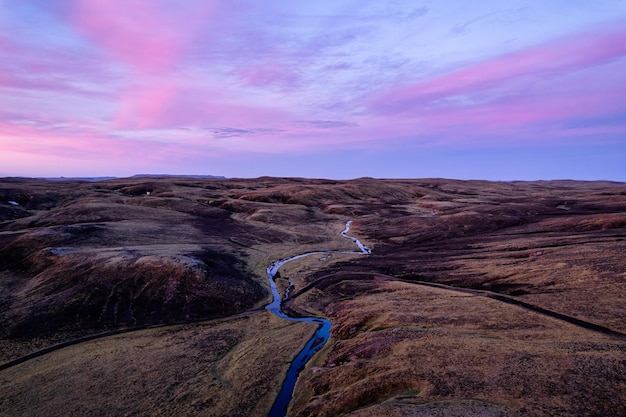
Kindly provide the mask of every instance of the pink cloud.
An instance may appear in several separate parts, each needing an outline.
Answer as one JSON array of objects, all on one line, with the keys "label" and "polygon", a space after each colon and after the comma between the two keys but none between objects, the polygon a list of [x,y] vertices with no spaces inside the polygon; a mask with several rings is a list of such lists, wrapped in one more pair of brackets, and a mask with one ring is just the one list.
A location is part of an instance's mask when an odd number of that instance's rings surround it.
[{"label": "pink cloud", "polygon": [[[230,8],[222,13],[215,2],[194,1],[177,4],[162,1],[134,0],[116,3],[105,0],[86,1],[75,0],[69,22],[92,42],[100,47],[115,61],[125,64],[129,70],[116,88],[116,109],[112,122],[114,127],[120,129],[146,129],[210,125],[251,124],[266,127],[279,120],[288,119],[287,112],[265,102],[256,105],[247,98],[237,97],[238,80],[244,80],[246,87],[264,87],[270,85],[286,85],[295,82],[294,74],[281,63],[281,56],[277,56],[272,65],[248,62],[245,58],[228,57],[229,65],[235,65],[233,81],[198,70],[195,62],[198,45],[209,46],[219,38],[224,29],[219,22],[230,17],[226,14],[237,12],[239,7]],[[215,63],[203,61],[201,65],[215,69]]]},{"label": "pink cloud", "polygon": [[290,118],[290,111],[270,102],[258,102],[238,100],[228,88],[221,86],[203,86],[201,81],[190,75],[179,79],[168,77],[149,77],[129,87],[121,92],[117,112],[113,121],[115,127],[121,129],[192,127],[238,126],[272,128]]},{"label": "pink cloud", "polygon": [[623,26],[613,30],[596,33],[581,33],[511,54],[499,57],[428,80],[419,82],[394,89],[375,97],[371,104],[373,108],[385,112],[407,112],[419,108],[428,108],[437,105],[440,100],[463,96],[473,96],[480,98],[493,94],[500,95],[520,87],[524,88],[537,80],[551,79],[577,71],[606,64],[626,56],[626,31]]},{"label": "pink cloud", "polygon": [[567,136],[598,135],[596,139],[613,134],[624,126],[610,126],[626,113],[626,30],[621,27],[603,31],[581,33],[546,44],[496,58],[434,78],[400,87],[379,94],[370,100],[366,115],[358,123],[369,128],[363,135],[364,141],[374,141],[378,138],[422,138],[432,143],[482,141],[504,143],[508,140],[538,141],[559,140]]},{"label": "pink cloud", "polygon": [[[27,30],[28,26],[20,27],[27,24],[17,21],[12,24],[17,26],[15,31],[0,32],[0,74],[9,76],[11,82],[3,85],[14,87],[13,82],[22,82],[26,88],[50,85],[63,82],[67,85],[71,79],[75,80],[93,77],[99,80],[99,82],[110,81],[110,77],[103,78],[105,72],[101,70],[103,66],[101,62],[95,63],[93,49],[79,49],[76,43],[68,42],[66,37],[57,35],[54,28],[47,28],[45,23],[40,23],[31,30]],[[45,6],[54,7],[53,3]],[[15,87],[22,88],[21,84]],[[52,75],[53,79],[48,79]]]},{"label": "pink cloud", "polygon": [[198,144],[188,143],[182,144],[180,137],[169,137],[170,141],[156,140],[144,131],[140,137],[124,136],[120,133],[111,133],[101,128],[93,126],[86,126],[79,122],[67,123],[64,127],[55,129],[45,126],[16,125],[0,122],[0,141],[2,148],[0,155],[0,167],[5,171],[20,175],[44,175],[48,176],[63,175],[129,175],[153,170],[155,166],[174,165],[193,154],[199,159],[215,156],[211,152]]},{"label": "pink cloud", "polygon": [[162,1],[140,0],[129,0],[122,2],[113,2],[106,0],[76,0],[73,14],[70,19],[80,31],[89,37],[92,41],[101,46],[115,58],[131,66],[142,73],[160,72],[170,69],[177,64],[196,34],[201,24],[207,21],[209,16],[215,7],[212,2],[199,2],[179,3],[169,7]]},{"label": "pink cloud", "polygon": [[112,140],[97,133],[95,129],[84,126],[78,122],[66,125],[68,128],[57,131],[46,126],[42,128],[30,125],[18,125],[0,122],[0,136],[3,146],[3,152],[22,153],[27,155],[34,154],[42,154],[59,157],[75,157],[92,153],[98,153],[102,156],[106,155],[111,156],[120,155]]},{"label": "pink cloud", "polygon": [[626,79],[622,82],[617,81],[626,69],[626,63],[614,63],[614,64],[591,69],[584,69],[555,80],[541,80],[524,90],[468,105],[433,107],[424,111],[422,119],[424,123],[431,124],[462,126],[480,126],[484,129],[497,128],[517,129],[524,126],[534,126],[545,127],[546,124],[560,124],[571,119],[583,120],[596,117],[610,117],[626,111]]},{"label": "pink cloud", "polygon": [[[117,128],[127,128],[136,129],[160,127],[167,123],[166,119],[159,117],[167,114],[167,103],[171,101],[175,95],[179,94],[179,87],[170,79],[159,79],[155,76],[148,79],[144,79],[142,83],[137,82],[133,85],[122,90],[118,102],[118,107],[113,122],[113,126]],[[153,80],[152,84],[147,80]]]},{"label": "pink cloud", "polygon": [[284,58],[275,53],[272,58],[268,60],[253,66],[241,66],[236,69],[236,74],[247,86],[258,87],[276,87],[289,90],[297,86],[299,79],[297,72],[293,66],[286,65],[280,62]]},{"label": "pink cloud", "polygon": [[[216,6],[214,2],[184,2],[175,4],[169,2],[145,0],[132,0],[121,2],[111,2],[107,0],[74,0],[73,11],[69,16],[69,22],[92,42],[100,47],[115,61],[125,64],[130,71],[124,75],[117,89],[117,108],[113,121],[115,126],[129,128],[149,128],[163,125],[164,116],[170,108],[170,103],[177,101],[184,94],[183,89],[184,83],[178,81],[189,78],[182,70],[194,46],[194,42],[206,25],[210,25]],[[211,39],[203,39],[204,44]]]}]

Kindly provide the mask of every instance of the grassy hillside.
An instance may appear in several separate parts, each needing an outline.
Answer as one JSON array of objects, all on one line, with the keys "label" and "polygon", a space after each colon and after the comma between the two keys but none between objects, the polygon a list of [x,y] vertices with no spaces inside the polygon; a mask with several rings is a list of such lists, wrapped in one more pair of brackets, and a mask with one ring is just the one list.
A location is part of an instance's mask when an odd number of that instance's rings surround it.
[{"label": "grassy hillside", "polygon": [[286,322],[269,315],[262,307],[270,300],[265,270],[270,261],[313,250],[353,250],[352,244],[339,235],[346,220],[353,220],[351,232],[374,250],[370,256],[340,255],[309,257],[284,265],[278,285],[284,287],[288,276],[297,285],[285,307],[295,314],[316,314],[332,320],[331,340],[300,376],[289,415],[413,416],[418,415],[625,415],[626,393],[626,257],[626,185],[621,183],[561,181],[515,182],[362,179],[343,181],[278,178],[239,179],[149,177],[88,182],[0,178],[0,364],[58,343],[104,332],[166,325],[78,343],[0,371],[0,415],[47,415],[52,409],[75,415],[163,414],[168,415],[264,415],[271,405],[287,365],[314,330],[308,325]]}]

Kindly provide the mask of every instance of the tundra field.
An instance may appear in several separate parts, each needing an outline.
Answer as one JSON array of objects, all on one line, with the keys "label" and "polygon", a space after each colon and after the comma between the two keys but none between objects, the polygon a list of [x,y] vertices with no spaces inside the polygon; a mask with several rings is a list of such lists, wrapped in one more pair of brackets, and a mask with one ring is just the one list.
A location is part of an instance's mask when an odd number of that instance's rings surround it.
[{"label": "tundra field", "polygon": [[500,182],[436,179],[390,180],[364,178],[346,181],[288,178],[218,179],[162,177],[85,181],[0,178],[0,416],[88,415],[93,416],[147,415],[264,416],[269,412],[291,362],[312,335],[316,325],[282,320],[263,308],[272,300],[265,268],[273,261],[312,251],[354,251],[354,243],[340,236],[346,222],[352,220],[350,234],[372,249],[371,255],[333,254],[308,256],[285,264],[276,283],[281,290],[295,283],[282,307],[289,315],[326,317],[333,323],[329,341],[299,375],[288,416],[595,416],[626,416],[626,183],[566,181]]}]

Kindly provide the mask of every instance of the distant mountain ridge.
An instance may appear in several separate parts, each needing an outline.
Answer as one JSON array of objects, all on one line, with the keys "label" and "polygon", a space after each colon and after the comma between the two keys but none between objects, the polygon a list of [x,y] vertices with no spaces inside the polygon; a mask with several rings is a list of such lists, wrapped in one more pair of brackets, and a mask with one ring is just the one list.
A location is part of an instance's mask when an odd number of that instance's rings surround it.
[{"label": "distant mountain ridge", "polygon": [[37,179],[41,179],[51,181],[83,181],[94,182],[108,180],[116,179],[118,177],[112,177],[108,176],[104,177],[65,177],[61,176],[63,177],[37,177]]},{"label": "distant mountain ridge", "polygon": [[163,177],[192,178],[200,179],[205,178],[212,178],[225,179],[226,177],[225,176],[207,175],[186,175],[166,174],[136,174],[129,178],[142,178],[146,177],[150,178],[159,177],[159,178]]},{"label": "distant mountain ridge", "polygon": [[[187,175],[165,174],[136,174],[132,176],[126,178],[181,178],[204,179],[210,178],[221,179],[225,179],[225,176],[205,175]],[[94,182],[124,178],[124,177],[105,176],[99,177],[39,177],[36,179],[43,179],[53,181],[83,181]]]}]

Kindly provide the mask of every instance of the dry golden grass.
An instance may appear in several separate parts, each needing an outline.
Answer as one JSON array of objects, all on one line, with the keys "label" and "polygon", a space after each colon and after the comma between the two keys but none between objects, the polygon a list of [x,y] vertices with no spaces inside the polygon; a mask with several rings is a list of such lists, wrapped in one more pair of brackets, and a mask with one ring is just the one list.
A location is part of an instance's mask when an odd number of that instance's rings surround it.
[{"label": "dry golden grass", "polygon": [[24,363],[0,372],[0,416],[42,416],[61,415],[120,416],[124,415],[167,416],[195,415],[212,416],[239,416],[264,415],[271,407],[290,361],[312,334],[314,325],[284,321],[264,311],[226,319],[194,324],[133,332],[81,343]]},{"label": "dry golden grass", "polygon": [[623,415],[626,411],[626,365],[625,359],[626,340],[612,338],[521,308],[483,297],[376,277],[372,280],[338,279],[326,288],[323,295],[303,296],[297,303],[320,306],[333,323],[331,340],[299,380],[291,414],[295,416],[327,416],[350,415],[362,416],[465,415],[529,415],[538,416]]},{"label": "dry golden grass", "polygon": [[623,256],[625,245],[615,241],[615,238],[596,239],[590,238],[579,238],[580,240],[567,245],[551,246],[536,240],[525,239],[516,241],[529,249],[514,251],[516,259],[487,245],[482,246],[483,259],[466,259],[460,257],[449,264],[468,274],[481,275],[480,281],[485,288],[509,288],[518,299],[581,319],[606,326],[612,329],[626,333],[626,293],[624,289],[626,278],[623,274],[626,269],[626,261]]}]

